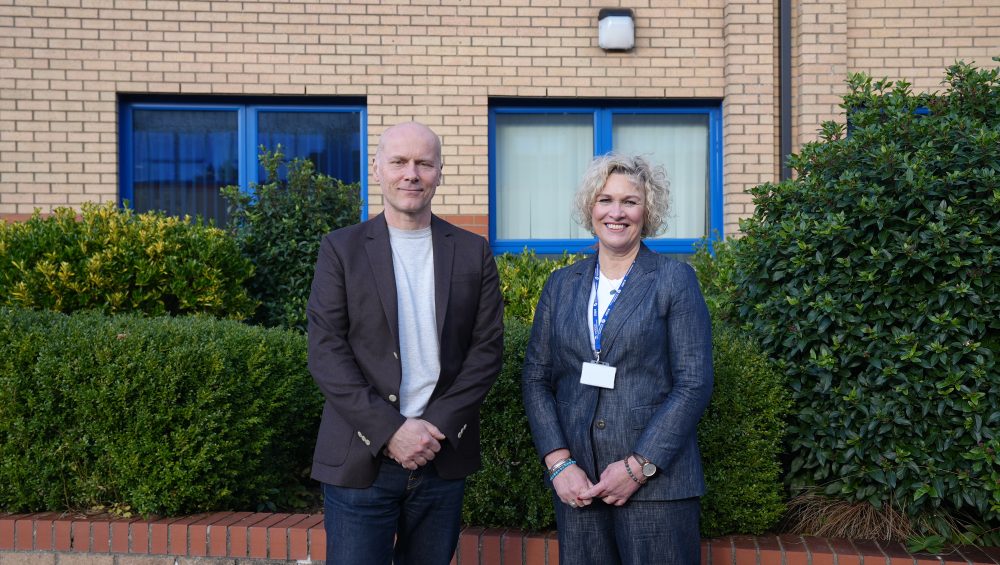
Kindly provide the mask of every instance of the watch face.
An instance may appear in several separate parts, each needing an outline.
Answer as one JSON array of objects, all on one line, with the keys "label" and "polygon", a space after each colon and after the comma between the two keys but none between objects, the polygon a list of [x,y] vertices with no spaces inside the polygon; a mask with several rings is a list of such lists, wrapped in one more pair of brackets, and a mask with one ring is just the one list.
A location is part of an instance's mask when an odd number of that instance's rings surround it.
[{"label": "watch face", "polygon": [[647,463],[642,466],[642,472],[644,476],[649,477],[653,476],[657,469],[655,465],[651,463]]}]

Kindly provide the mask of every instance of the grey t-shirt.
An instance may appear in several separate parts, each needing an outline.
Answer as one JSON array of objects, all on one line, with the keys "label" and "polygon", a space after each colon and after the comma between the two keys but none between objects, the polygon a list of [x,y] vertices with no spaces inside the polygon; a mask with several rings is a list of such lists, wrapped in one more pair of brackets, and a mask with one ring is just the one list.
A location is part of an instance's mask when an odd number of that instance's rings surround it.
[{"label": "grey t-shirt", "polygon": [[397,293],[397,299],[402,378],[400,393],[400,413],[407,417],[421,417],[439,378],[440,368],[440,353],[436,327],[434,273],[431,227],[418,230],[402,230],[390,226],[389,231]]}]

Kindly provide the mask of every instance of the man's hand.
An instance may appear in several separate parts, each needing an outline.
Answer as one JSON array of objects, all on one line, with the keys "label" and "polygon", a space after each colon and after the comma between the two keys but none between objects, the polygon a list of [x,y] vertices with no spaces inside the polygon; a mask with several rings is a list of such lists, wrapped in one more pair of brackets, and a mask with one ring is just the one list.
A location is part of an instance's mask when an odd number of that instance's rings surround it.
[{"label": "man's hand", "polygon": [[387,444],[386,448],[388,455],[408,470],[415,470],[431,461],[441,448],[440,441],[445,440],[445,435],[434,425],[426,421],[415,418],[408,418],[404,423],[393,435]]}]

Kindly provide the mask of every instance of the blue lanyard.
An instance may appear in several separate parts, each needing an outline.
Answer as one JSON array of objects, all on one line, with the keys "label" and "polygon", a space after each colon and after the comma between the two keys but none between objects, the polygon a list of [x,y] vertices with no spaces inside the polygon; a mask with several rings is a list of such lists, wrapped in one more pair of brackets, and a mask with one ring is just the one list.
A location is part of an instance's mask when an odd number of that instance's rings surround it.
[{"label": "blue lanyard", "polygon": [[593,315],[594,348],[595,362],[600,362],[601,342],[601,334],[606,323],[608,317],[621,293],[624,286],[635,263],[633,261],[614,294],[599,323],[598,318],[599,304],[598,291],[600,275],[599,259],[595,261],[594,288],[594,299],[592,311]]}]

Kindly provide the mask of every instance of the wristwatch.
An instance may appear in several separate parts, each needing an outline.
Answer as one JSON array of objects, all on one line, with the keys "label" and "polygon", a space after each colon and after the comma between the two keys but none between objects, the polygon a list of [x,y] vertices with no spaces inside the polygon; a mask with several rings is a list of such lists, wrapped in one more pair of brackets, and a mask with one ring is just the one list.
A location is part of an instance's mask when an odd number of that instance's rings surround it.
[{"label": "wristwatch", "polygon": [[653,476],[657,471],[657,467],[651,462],[647,459],[637,453],[633,453],[632,455],[640,465],[642,475],[648,478]]}]

